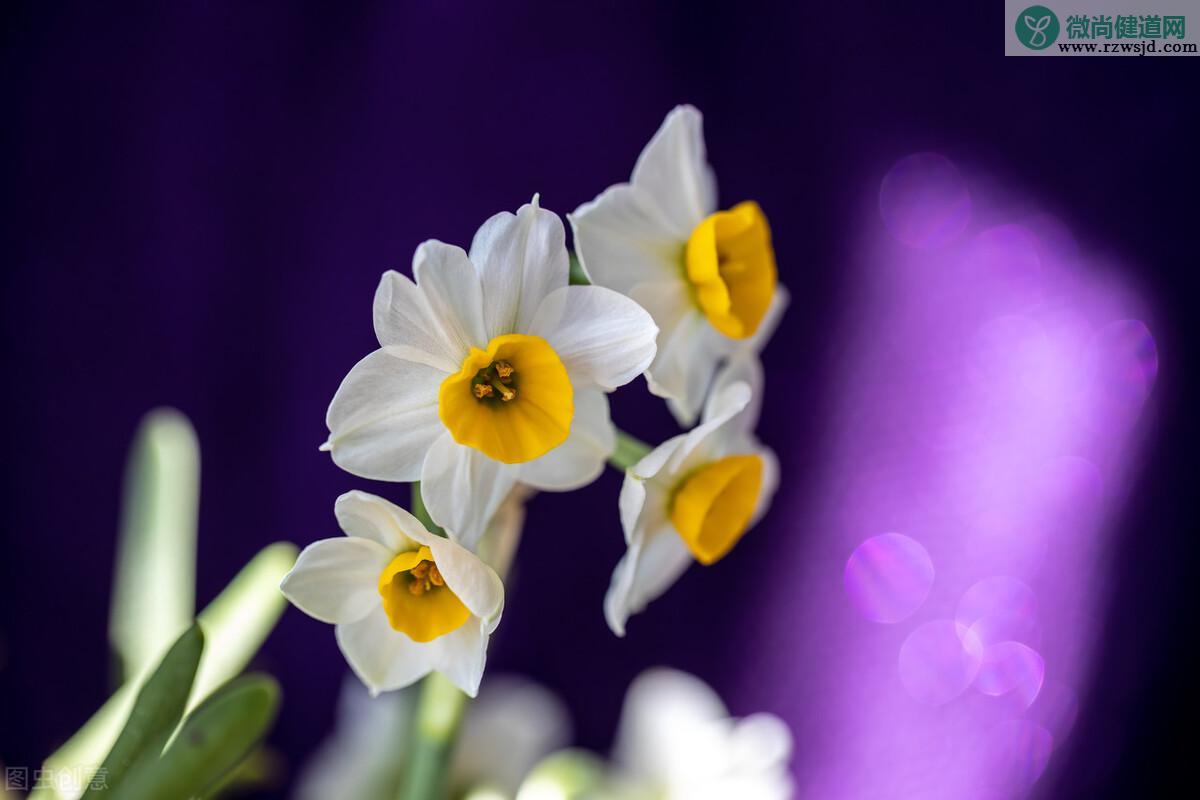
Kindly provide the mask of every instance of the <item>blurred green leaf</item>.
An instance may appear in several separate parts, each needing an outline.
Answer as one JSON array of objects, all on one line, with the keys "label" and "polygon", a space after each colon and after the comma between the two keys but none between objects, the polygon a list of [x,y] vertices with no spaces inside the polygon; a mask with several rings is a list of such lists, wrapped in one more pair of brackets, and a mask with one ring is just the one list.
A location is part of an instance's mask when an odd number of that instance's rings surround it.
[{"label": "blurred green leaf", "polygon": [[[258,553],[198,617],[205,634],[206,645],[192,690],[189,708],[193,707],[217,686],[241,672],[278,621],[286,603],[277,586],[296,560],[297,550],[291,543],[280,542],[268,546]],[[45,761],[44,768],[55,770],[83,770],[87,778],[111,747],[131,709],[135,694],[146,678],[143,674],[124,684],[79,731]],[[51,788],[44,788],[34,792],[34,798],[60,797],[66,800],[79,796]]]},{"label": "blurred green leaf", "polygon": [[193,707],[217,687],[242,671],[276,625],[286,606],[286,600],[279,589],[281,581],[294,564],[298,554],[296,546],[287,542],[277,542],[261,550],[238,574],[231,582],[197,617],[205,632],[207,645],[196,679],[189,708]]},{"label": "blurred green leaf", "polygon": [[195,571],[197,516],[200,465],[198,442],[188,418],[173,409],[156,409],[145,416],[134,439],[127,468],[109,633],[111,642],[121,666],[120,677],[122,683],[153,665],[191,622],[195,613]]},{"label": "blurred green leaf", "polygon": [[160,800],[198,797],[216,785],[248,756],[273,723],[279,705],[279,687],[274,679],[266,675],[256,674],[236,678],[216,691],[188,715],[174,739],[158,760],[140,763],[129,774],[120,790],[121,800]]},{"label": "blurred green leaf", "polygon": [[199,626],[194,624],[180,636],[138,694],[127,722],[101,767],[104,778],[97,789],[84,792],[87,798],[104,796],[119,784],[132,765],[139,760],[156,760],[182,717],[204,647],[204,636]]},{"label": "blurred green leaf", "polygon": [[203,798],[207,800],[228,794],[238,796],[256,790],[260,791],[280,786],[286,773],[286,762],[282,755],[264,745],[259,745],[233,769],[214,785],[206,788]]}]

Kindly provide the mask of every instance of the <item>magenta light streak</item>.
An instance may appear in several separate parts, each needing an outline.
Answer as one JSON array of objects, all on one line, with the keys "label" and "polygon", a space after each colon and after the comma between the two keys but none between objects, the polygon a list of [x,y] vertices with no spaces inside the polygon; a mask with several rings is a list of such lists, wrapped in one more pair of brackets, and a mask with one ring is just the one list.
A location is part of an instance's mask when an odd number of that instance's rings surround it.
[{"label": "magenta light streak", "polygon": [[926,152],[901,160],[881,181],[878,216],[852,237],[864,247],[842,331],[829,336],[839,373],[829,387],[834,416],[826,422],[818,480],[807,494],[792,492],[776,503],[775,517],[793,520],[795,545],[774,562],[775,579],[763,581],[763,607],[775,609],[748,695],[771,688],[788,699],[783,711],[796,733],[799,797],[942,800],[1019,798],[1042,790],[1039,780],[1067,740],[1091,676],[1096,627],[1104,609],[1111,521],[1138,463],[1140,427],[1159,367],[1156,346],[1137,295],[1121,285],[1112,264],[1096,265],[1062,222],[984,181],[969,181],[947,158]]}]

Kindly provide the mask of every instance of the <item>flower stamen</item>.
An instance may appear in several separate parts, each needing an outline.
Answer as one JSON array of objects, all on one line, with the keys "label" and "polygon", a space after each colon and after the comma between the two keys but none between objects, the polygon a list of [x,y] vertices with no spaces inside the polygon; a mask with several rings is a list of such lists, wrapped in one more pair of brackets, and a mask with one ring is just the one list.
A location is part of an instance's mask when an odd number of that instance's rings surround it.
[{"label": "flower stamen", "polygon": [[415,596],[420,596],[434,588],[444,586],[444,580],[434,561],[422,560],[409,571],[410,577],[410,582],[408,586],[408,591]]},{"label": "flower stamen", "polygon": [[473,381],[472,392],[477,400],[494,402],[497,397],[504,403],[510,402],[517,397],[517,391],[514,385],[516,370],[510,362],[502,360],[496,360],[477,372]]}]

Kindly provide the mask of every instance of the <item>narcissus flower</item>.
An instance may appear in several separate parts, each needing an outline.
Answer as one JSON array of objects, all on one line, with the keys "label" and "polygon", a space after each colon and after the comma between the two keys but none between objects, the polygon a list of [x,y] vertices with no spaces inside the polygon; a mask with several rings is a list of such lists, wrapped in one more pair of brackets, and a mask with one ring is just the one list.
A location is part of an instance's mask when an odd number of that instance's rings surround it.
[{"label": "narcissus flower", "polygon": [[614,760],[633,796],[657,797],[666,800],[725,800],[729,798],[751,798],[755,800],[788,800],[794,791],[788,770],[793,738],[785,723],[773,714],[759,713],[740,719],[732,718],[721,699],[704,682],[686,673],[661,668],[645,671],[634,681],[626,695],[614,750]]},{"label": "narcissus flower", "polygon": [[363,492],[351,492],[339,497],[334,510],[346,537],[318,541],[306,547],[280,586],[286,598],[308,615],[336,626],[336,639],[347,661],[373,694],[406,686],[436,670],[465,692],[474,697],[483,672],[489,637],[499,623],[504,603],[504,587],[496,573],[471,552],[450,539],[429,532],[412,514],[380,498]]},{"label": "narcissus flower", "polygon": [[654,358],[657,329],[649,314],[629,298],[604,287],[569,286],[564,226],[556,215],[539,208],[536,197],[516,213],[500,213],[484,223],[475,236],[469,255],[460,248],[430,240],[417,248],[413,265],[415,282],[393,271],[384,275],[375,297],[373,322],[381,348],[360,361],[342,382],[327,413],[330,437],[325,447],[339,466],[361,477],[403,482],[421,480],[425,503],[433,519],[473,548],[490,518],[516,482],[547,490],[576,489],[597,477],[616,444],[605,394],[643,372]]},{"label": "narcissus flower", "polygon": [[627,619],[665,592],[694,560],[709,566],[724,556],[767,509],[779,479],[776,456],[755,438],[753,431],[758,419],[762,385],[761,367],[753,355],[745,355],[730,362],[717,379],[700,424],[694,430],[665,441],[627,470],[618,505],[628,549],[614,571],[605,602],[605,614],[611,630],[623,636]]},{"label": "narcissus flower", "polygon": [[[546,755],[570,742],[571,718],[562,701],[548,689],[515,675],[489,675],[476,701],[469,705],[447,770],[450,796],[462,798],[512,798],[527,771]],[[419,698],[417,687],[372,698],[357,680],[345,681],[338,701],[337,724],[299,774],[294,797],[298,800],[328,800],[335,797],[357,800],[395,800],[407,768],[405,743],[413,733],[411,716]]]},{"label": "narcissus flower", "polygon": [[701,114],[690,105],[674,108],[637,160],[630,183],[615,185],[570,215],[578,257],[592,283],[614,289],[636,300],[650,312],[660,329],[657,355],[646,373],[651,392],[667,399],[676,418],[687,427],[695,422],[719,362],[741,351],[756,352],[768,340],[786,303],[786,292],[777,283],[776,264],[767,219],[758,204],[748,200],[725,210],[718,210],[715,177],[706,159]]}]

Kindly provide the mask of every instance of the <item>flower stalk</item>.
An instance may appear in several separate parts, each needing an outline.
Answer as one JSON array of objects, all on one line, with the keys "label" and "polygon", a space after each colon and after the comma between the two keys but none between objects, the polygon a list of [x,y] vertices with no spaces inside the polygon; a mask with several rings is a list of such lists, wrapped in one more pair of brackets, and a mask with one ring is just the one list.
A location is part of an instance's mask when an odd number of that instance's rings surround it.
[{"label": "flower stalk", "polygon": [[615,451],[610,455],[608,460],[610,465],[622,472],[634,465],[649,453],[652,448],[647,444],[625,432],[617,429],[616,434],[617,445]]},{"label": "flower stalk", "polygon": [[434,672],[422,680],[418,701],[411,724],[411,734],[407,739],[407,752],[404,761],[405,769],[399,800],[431,800],[444,796],[449,763],[468,701],[467,696],[440,673]]},{"label": "flower stalk", "polygon": [[[406,739],[405,768],[398,800],[428,800],[444,796],[450,760],[469,697],[438,672],[433,672],[422,680],[418,700],[413,712],[410,734]],[[424,504],[419,481],[412,484],[412,512],[431,532],[444,536],[444,531],[433,522]]]}]

